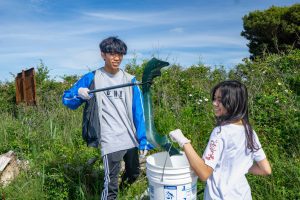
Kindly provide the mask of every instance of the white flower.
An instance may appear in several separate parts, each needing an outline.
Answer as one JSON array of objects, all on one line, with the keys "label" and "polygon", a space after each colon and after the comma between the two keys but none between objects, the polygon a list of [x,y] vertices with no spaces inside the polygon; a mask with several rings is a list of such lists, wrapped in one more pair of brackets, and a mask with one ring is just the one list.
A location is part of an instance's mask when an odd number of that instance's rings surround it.
[{"label": "white flower", "polygon": [[188,95],[191,97],[194,95],[190,94]]},{"label": "white flower", "polygon": [[203,100],[207,102],[209,100],[206,98]]},{"label": "white flower", "polygon": [[287,92],[285,93],[288,93],[288,90],[287,89],[283,91]]},{"label": "white flower", "polygon": [[278,98],[275,102],[275,103],[279,103],[279,102]]},{"label": "white flower", "polygon": [[202,102],[202,99],[199,99],[199,102]]},{"label": "white flower", "polygon": [[200,102],[199,101],[196,103],[200,105]]},{"label": "white flower", "polygon": [[278,82],[279,87],[281,85],[283,84],[280,82]]}]

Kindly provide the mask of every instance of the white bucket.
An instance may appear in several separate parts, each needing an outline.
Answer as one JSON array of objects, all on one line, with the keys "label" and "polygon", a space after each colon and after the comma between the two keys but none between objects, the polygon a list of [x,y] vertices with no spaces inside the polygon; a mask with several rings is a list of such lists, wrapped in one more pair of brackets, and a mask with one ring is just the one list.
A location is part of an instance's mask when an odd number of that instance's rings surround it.
[{"label": "white bucket", "polygon": [[197,194],[197,178],[198,178],[190,167],[189,163],[183,151],[181,155],[175,155],[170,157],[167,152],[161,152],[148,156],[146,160],[146,172],[148,180],[148,185],[150,200],[196,200]]}]

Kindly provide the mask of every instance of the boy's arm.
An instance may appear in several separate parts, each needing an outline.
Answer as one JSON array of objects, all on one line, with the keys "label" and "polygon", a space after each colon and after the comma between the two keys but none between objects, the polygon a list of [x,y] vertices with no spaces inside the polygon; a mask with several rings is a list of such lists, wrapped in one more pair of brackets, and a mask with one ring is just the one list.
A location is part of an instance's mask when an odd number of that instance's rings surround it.
[{"label": "boy's arm", "polygon": [[262,160],[257,162],[254,162],[252,166],[250,167],[249,172],[250,173],[256,175],[270,175],[271,173],[271,168],[268,160],[266,159],[268,158],[266,158]]},{"label": "boy's arm", "polygon": [[94,74],[95,73],[91,72],[85,75],[80,79],[68,90],[64,91],[64,93],[62,99],[62,103],[69,108],[73,110],[78,108],[85,100],[79,97],[78,94],[78,89],[81,88],[89,88],[94,78]]},{"label": "boy's arm", "polygon": [[[133,101],[132,105],[133,121],[136,129],[136,133],[139,144],[139,149],[142,150],[148,150],[153,149],[153,145],[152,145],[147,141],[146,134],[145,119],[144,115],[143,102],[143,97],[141,92],[138,86],[133,86]],[[135,77],[132,81],[132,82],[136,82],[136,81]]]}]

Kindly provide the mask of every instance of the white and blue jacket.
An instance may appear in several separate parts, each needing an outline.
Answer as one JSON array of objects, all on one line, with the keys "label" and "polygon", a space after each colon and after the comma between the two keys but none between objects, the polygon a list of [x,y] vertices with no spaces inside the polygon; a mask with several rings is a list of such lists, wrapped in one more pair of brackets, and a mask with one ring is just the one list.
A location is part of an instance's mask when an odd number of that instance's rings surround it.
[{"label": "white and blue jacket", "polygon": [[[97,95],[93,95],[89,100],[85,100],[81,99],[78,95],[78,91],[79,87],[88,88],[91,90],[100,88],[95,88],[95,76],[96,70],[85,75],[79,80],[68,90],[64,91],[62,100],[63,104],[69,108],[74,110],[78,108],[82,103],[85,103],[83,114],[82,131],[82,138],[86,141],[88,146],[94,147],[98,147],[100,145],[101,133],[101,119],[99,119],[101,115],[102,109],[98,109],[102,105],[96,100]],[[145,124],[145,120],[143,106],[143,100],[141,92],[138,86],[136,85],[132,87],[128,87],[127,98],[132,100],[127,102],[132,108],[129,112],[129,116],[131,119],[133,125],[132,127],[135,133],[135,137],[139,145],[139,150],[148,150],[154,148],[151,144],[147,142]],[[136,78],[129,74],[124,71],[128,82],[136,82]],[[101,72],[97,69],[97,73]]]}]

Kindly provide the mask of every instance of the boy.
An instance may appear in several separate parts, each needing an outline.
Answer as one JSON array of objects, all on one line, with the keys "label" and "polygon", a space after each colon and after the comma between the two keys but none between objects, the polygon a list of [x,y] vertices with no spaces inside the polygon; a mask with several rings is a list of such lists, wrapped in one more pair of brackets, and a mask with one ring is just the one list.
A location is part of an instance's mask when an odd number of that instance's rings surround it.
[{"label": "boy", "polygon": [[100,44],[101,56],[105,62],[105,66],[99,69],[85,75],[79,80],[68,90],[64,92],[63,99],[63,104],[72,109],[77,109],[82,103],[86,103],[83,114],[83,129],[82,136],[89,146],[96,147],[100,146],[105,171],[104,184],[101,199],[116,199],[118,192],[118,177],[120,170],[120,165],[122,158],[125,163],[125,172],[122,178],[122,183],[126,182],[133,183],[139,175],[140,171],[138,152],[138,147],[142,155],[146,156],[147,150],[152,149],[152,145],[147,142],[143,109],[142,94],[137,86],[120,88],[94,93],[93,95],[88,93],[89,90],[103,88],[131,82],[136,82],[136,78],[119,68],[123,58],[127,51],[127,47],[125,43],[116,37],[110,37],[103,40]]}]

